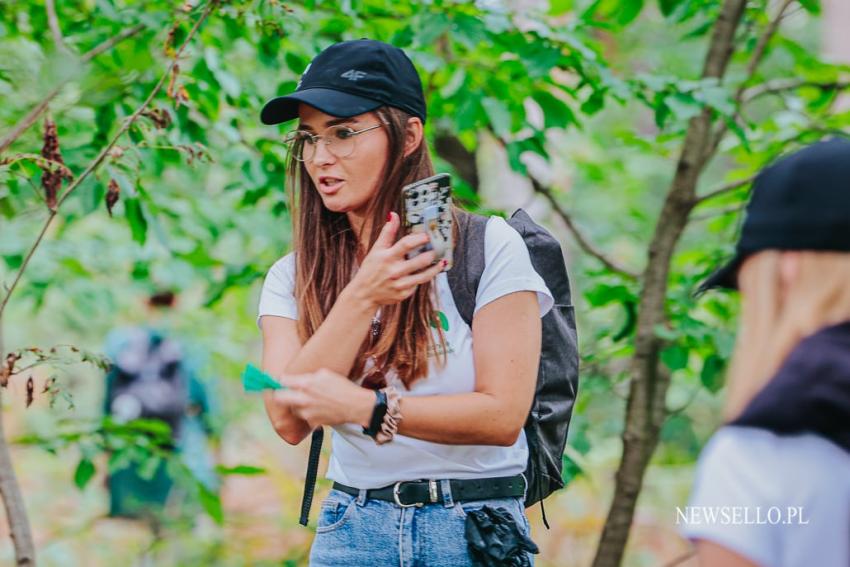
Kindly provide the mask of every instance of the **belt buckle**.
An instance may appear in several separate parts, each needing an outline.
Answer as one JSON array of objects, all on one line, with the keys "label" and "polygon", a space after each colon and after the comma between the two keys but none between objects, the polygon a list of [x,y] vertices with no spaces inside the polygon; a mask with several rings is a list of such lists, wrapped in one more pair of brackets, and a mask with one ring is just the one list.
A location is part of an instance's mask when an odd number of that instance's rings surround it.
[{"label": "belt buckle", "polygon": [[402,503],[400,499],[400,485],[407,481],[398,481],[393,486],[393,498],[395,503],[400,507],[404,508],[417,507],[421,507],[423,504],[419,502],[408,504]]}]

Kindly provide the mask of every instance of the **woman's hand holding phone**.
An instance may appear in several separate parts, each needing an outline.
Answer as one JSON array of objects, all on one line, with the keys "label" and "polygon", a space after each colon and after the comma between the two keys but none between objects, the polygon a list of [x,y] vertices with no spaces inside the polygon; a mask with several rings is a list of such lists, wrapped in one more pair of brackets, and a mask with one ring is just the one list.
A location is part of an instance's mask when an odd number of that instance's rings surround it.
[{"label": "woman's hand holding phone", "polygon": [[418,285],[432,280],[443,268],[442,261],[434,263],[435,257],[434,251],[427,251],[407,260],[404,255],[422,246],[430,240],[428,233],[419,233],[409,234],[394,242],[400,225],[399,215],[393,212],[390,219],[384,226],[376,241],[362,262],[355,276],[346,288],[357,297],[370,303],[376,308],[381,305],[396,304],[413,295]]}]

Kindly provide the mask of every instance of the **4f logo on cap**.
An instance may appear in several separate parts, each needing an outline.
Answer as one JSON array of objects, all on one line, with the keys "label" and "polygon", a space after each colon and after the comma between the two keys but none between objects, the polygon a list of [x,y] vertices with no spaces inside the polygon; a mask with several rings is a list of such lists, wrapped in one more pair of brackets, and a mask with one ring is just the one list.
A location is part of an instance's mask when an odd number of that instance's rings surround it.
[{"label": "4f logo on cap", "polygon": [[341,77],[352,81],[356,81],[360,79],[366,77],[367,73],[357,70],[351,69],[340,75]]}]

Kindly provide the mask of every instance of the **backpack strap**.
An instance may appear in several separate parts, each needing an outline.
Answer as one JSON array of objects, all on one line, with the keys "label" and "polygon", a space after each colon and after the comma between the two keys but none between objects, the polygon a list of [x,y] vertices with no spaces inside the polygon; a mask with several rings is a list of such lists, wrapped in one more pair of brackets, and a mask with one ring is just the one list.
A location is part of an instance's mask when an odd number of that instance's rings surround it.
[{"label": "backpack strap", "polygon": [[303,527],[307,525],[310,510],[314,494],[323,439],[323,428],[321,426],[312,432],[310,451],[309,450],[308,464],[303,494],[302,498],[301,511],[299,522]]},{"label": "backpack strap", "polygon": [[471,328],[477,292],[480,280],[485,267],[485,233],[488,217],[467,212],[460,209],[455,209],[458,227],[458,239],[453,252],[453,267],[447,273],[447,277],[454,301],[458,311],[465,322]]}]

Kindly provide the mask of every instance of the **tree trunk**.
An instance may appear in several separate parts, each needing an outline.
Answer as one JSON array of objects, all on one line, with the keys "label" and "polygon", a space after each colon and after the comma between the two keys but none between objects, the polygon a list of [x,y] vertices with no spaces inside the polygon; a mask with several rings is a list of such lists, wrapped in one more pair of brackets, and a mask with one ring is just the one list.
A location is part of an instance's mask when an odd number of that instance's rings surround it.
[{"label": "tree trunk", "polygon": [[[0,498],[2,498],[14,548],[17,566],[30,567],[35,565],[35,551],[28,516],[13,465],[3,426],[2,415],[2,389],[0,389]],[[2,322],[0,318],[0,354],[2,358],[0,362],[5,364],[5,354],[2,330]]]},{"label": "tree trunk", "polygon": [[[690,122],[676,170],[650,245],[640,298],[634,355],[630,364],[631,380],[623,436],[623,456],[617,473],[614,496],[593,563],[593,567],[615,567],[621,563],[645,472],[657,444],[660,430],[666,416],[665,399],[670,380],[668,373],[660,366],[659,355],[662,345],[654,330],[666,320],[664,307],[671,259],[686,224],[695,200],[697,182],[712,153],[711,111],[707,109]],[[716,21],[702,73],[703,78],[723,78],[734,48],[734,36],[743,16],[746,0],[726,0]]]}]

